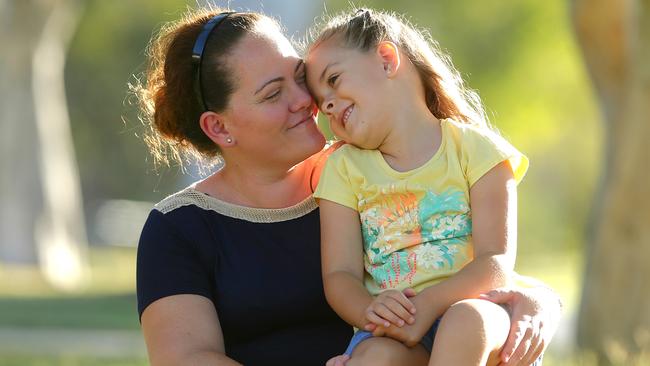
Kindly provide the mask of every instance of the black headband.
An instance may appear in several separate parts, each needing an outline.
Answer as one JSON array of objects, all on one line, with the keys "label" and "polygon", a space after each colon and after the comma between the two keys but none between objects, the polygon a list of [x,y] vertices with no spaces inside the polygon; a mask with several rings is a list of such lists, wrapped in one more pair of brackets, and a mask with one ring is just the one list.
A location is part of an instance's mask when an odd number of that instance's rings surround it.
[{"label": "black headband", "polygon": [[192,52],[192,60],[195,65],[196,70],[195,74],[196,78],[196,93],[199,101],[204,111],[209,110],[204,98],[201,77],[201,66],[203,53],[210,35],[215,28],[220,24],[230,15],[235,12],[224,12],[216,15],[212,18],[204,25],[202,30],[195,42]]}]

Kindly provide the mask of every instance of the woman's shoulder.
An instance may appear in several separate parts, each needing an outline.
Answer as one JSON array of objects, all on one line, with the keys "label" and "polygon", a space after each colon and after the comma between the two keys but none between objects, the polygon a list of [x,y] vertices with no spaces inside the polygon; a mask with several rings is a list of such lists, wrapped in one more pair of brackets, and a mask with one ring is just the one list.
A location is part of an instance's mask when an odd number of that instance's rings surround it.
[{"label": "woman's shoulder", "polygon": [[200,210],[196,204],[199,200],[195,191],[188,187],[166,197],[154,205],[149,214],[144,224],[141,236],[141,239],[145,237],[157,237],[165,233],[174,232],[184,232],[188,224],[201,221],[195,219]]},{"label": "woman's shoulder", "polygon": [[182,207],[191,206],[195,206],[201,209],[206,210],[210,208],[209,198],[206,194],[201,192],[196,189],[195,184],[187,187],[166,197],[156,204],[154,205],[153,209],[163,214],[166,214],[176,210]]}]

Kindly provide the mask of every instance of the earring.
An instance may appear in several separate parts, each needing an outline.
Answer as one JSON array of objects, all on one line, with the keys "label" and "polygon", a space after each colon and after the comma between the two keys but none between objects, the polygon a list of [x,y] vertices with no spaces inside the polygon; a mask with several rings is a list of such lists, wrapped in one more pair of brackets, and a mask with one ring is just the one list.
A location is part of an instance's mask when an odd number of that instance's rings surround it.
[{"label": "earring", "polygon": [[233,142],[232,138],[228,137],[226,140],[226,142],[230,144],[231,143]]}]

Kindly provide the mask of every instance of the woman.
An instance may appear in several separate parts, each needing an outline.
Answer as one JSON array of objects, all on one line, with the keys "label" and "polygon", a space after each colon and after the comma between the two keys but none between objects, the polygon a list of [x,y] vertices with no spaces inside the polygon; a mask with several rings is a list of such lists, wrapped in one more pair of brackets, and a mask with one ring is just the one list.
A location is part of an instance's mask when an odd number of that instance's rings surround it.
[{"label": "woman", "polygon": [[[137,285],[139,311],[150,360],[153,365],[204,364],[235,365],[321,365],[329,358],[343,351],[353,331],[329,308],[324,298],[320,272],[318,210],[311,194],[326,154],[323,150],[325,139],[315,125],[316,107],[305,85],[304,64],[274,21],[260,14],[196,10],[181,20],[164,28],[152,43],[145,85],[136,86],[151,132],[146,139],[155,157],[173,156],[180,162],[184,155],[224,161],[223,167],[206,178],[158,203],[152,211],[143,230],[138,251]],[[513,327],[510,346],[519,345],[515,357],[533,360],[544,348],[555,330],[557,295],[538,285],[533,296],[529,290],[512,291]],[[532,322],[542,321],[550,316],[551,325],[531,327]]]}]

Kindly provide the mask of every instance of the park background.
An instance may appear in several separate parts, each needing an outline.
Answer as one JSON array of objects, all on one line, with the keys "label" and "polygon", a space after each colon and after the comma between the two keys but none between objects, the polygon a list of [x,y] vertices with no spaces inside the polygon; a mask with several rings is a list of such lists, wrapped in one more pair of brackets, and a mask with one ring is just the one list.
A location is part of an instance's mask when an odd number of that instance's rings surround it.
[{"label": "park background", "polygon": [[[561,294],[564,304],[562,324],[547,354],[546,365],[646,364],[650,338],[650,293],[647,270],[642,272],[643,259],[650,259],[647,223],[650,211],[647,173],[649,154],[648,136],[649,72],[643,61],[649,62],[649,1],[612,1],[526,0],[338,1],[231,0],[211,2],[237,9],[261,10],[280,19],[294,39],[302,39],[308,26],[323,12],[335,13],[356,4],[398,12],[429,32],[451,56],[467,83],[480,93],[492,124],[531,160],[530,170],[519,188],[519,243],[517,271],[543,280]],[[135,255],[139,231],[153,203],[200,178],[195,167],[155,167],[140,137],[145,131],[128,88],[144,70],[147,41],[164,22],[178,19],[188,6],[206,5],[207,1],[155,0],[0,0],[0,214],[0,365],[147,365],[136,309],[135,290]]]}]

